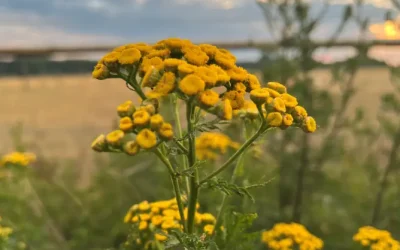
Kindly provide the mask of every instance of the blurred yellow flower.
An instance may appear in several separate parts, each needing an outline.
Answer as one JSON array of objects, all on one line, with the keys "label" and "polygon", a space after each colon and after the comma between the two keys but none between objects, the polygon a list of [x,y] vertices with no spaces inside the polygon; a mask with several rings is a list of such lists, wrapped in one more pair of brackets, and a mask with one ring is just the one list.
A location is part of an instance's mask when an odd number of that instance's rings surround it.
[{"label": "blurred yellow flower", "polygon": [[198,99],[201,105],[206,106],[204,107],[209,107],[213,106],[217,104],[219,100],[219,94],[216,92],[210,89],[208,89],[198,94]]}]

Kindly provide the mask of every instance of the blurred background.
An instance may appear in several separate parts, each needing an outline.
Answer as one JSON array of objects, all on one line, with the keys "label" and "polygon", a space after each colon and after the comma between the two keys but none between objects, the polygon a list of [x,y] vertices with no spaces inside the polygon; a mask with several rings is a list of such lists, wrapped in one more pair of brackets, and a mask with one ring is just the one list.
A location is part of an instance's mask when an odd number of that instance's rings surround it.
[{"label": "blurred background", "polygon": [[[124,43],[143,42],[154,43],[169,36],[191,39],[194,43],[210,43],[229,49],[237,56],[239,65],[256,74],[263,82],[278,81],[286,85],[316,119],[320,127],[317,134],[307,135],[295,130],[273,132],[249,151],[238,184],[274,179],[269,185],[252,191],[256,202],[240,197],[231,197],[234,210],[259,213],[252,230],[270,229],[274,223],[294,221],[302,223],[314,234],[324,239],[327,249],[352,249],[352,236],[360,226],[371,225],[391,231],[395,238],[400,239],[400,65],[400,0],[312,0],[306,1],[274,0],[1,0],[0,8],[0,155],[17,150],[26,150],[38,154],[38,160],[29,174],[31,189],[0,182],[0,216],[10,224],[31,249],[98,249],[116,246],[123,241],[128,231],[122,220],[130,205],[146,199],[152,201],[171,197],[170,184],[163,167],[155,161],[141,156],[130,158],[120,155],[104,155],[91,152],[90,143],[98,134],[107,132],[116,126],[116,105],[135,97],[120,80],[95,81],[90,74],[97,60],[109,50]],[[221,195],[208,192],[201,197],[203,210],[216,213]],[[234,123],[227,131],[237,129]]]}]

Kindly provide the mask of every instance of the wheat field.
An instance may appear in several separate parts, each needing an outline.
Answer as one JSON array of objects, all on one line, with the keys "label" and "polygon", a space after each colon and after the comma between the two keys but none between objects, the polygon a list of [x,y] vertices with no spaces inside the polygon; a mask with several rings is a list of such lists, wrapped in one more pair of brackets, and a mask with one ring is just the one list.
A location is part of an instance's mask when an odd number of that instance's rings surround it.
[{"label": "wheat field", "polygon": [[[34,145],[45,155],[55,157],[78,157],[82,155],[90,155],[90,143],[97,134],[106,132],[110,130],[113,122],[112,118],[117,118],[115,110],[117,105],[128,99],[135,100],[137,95],[127,89],[123,81],[114,79],[102,81],[94,80],[88,73],[83,75],[8,77],[0,77],[0,135],[1,141],[0,152],[6,152],[12,149],[12,141],[9,130],[18,122],[22,122],[24,126],[24,138],[27,143]],[[373,120],[379,107],[379,97],[381,93],[391,91],[390,77],[386,68],[366,68],[359,71],[355,79],[357,93],[350,104],[349,113],[356,107],[360,106],[368,110],[366,115]],[[312,73],[318,87],[326,88],[330,80],[331,75],[328,70],[318,70]]]}]

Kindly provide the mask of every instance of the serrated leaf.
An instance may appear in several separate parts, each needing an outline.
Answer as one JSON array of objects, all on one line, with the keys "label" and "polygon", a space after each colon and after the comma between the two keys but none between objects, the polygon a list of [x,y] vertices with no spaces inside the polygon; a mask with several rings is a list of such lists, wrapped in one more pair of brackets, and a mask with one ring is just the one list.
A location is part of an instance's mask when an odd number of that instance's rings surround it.
[{"label": "serrated leaf", "polygon": [[202,161],[198,161],[191,167],[180,172],[178,172],[178,175],[186,176],[190,177],[193,176],[193,175],[197,169],[199,169],[203,164],[207,162],[208,161],[203,160]]},{"label": "serrated leaf", "polygon": [[215,190],[219,190],[227,195],[231,195],[234,194],[238,195],[242,197],[248,197],[251,201],[255,202],[253,197],[248,191],[246,188],[238,186],[235,184],[230,183],[225,180],[218,178],[214,178],[210,180],[209,180],[205,183],[205,187]]}]

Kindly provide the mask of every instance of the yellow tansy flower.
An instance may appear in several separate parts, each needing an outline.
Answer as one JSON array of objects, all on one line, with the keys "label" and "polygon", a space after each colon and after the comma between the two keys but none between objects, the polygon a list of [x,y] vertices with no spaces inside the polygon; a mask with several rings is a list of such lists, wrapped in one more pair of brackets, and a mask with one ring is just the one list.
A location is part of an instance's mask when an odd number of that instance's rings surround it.
[{"label": "yellow tansy flower", "polygon": [[227,73],[230,77],[230,79],[235,81],[242,82],[246,80],[248,75],[248,73],[244,68],[240,67],[233,67],[227,71]]},{"label": "yellow tansy flower", "polygon": [[315,131],[317,127],[316,122],[314,118],[310,116],[308,116],[304,121],[302,126],[303,130],[304,131],[308,133],[311,133]]},{"label": "yellow tansy flower", "polygon": [[212,235],[214,231],[214,225],[208,224],[209,225],[205,225],[203,229],[205,233],[209,234],[207,235]]},{"label": "yellow tansy flower", "polygon": [[214,58],[215,62],[220,66],[226,69],[230,69],[234,67],[235,67],[235,62],[236,62],[233,58],[226,54],[219,52],[217,52]]},{"label": "yellow tansy flower", "polygon": [[151,129],[156,130],[160,128],[164,121],[163,117],[159,114],[154,114],[156,115],[151,116],[150,121],[150,125]]},{"label": "yellow tansy flower", "polygon": [[141,53],[138,49],[134,48],[129,48],[122,51],[118,58],[118,62],[122,65],[129,65],[133,64],[137,62],[141,59]]},{"label": "yellow tansy flower", "polygon": [[267,85],[267,87],[272,89],[276,91],[281,94],[286,93],[287,91],[286,87],[280,83],[278,82],[268,82]]},{"label": "yellow tansy flower", "polygon": [[151,218],[150,214],[144,213],[143,214],[139,214],[139,219],[142,221],[147,221],[151,219]]},{"label": "yellow tansy flower", "polygon": [[207,54],[210,58],[214,58],[217,52],[218,52],[218,48],[215,46],[208,44],[200,44],[199,46],[201,50]]},{"label": "yellow tansy flower", "polygon": [[268,113],[267,118],[267,124],[272,127],[277,127],[281,126],[283,119],[282,114],[278,112],[270,112],[272,113]]},{"label": "yellow tansy flower", "polygon": [[124,152],[129,155],[135,155],[139,152],[140,148],[139,144],[134,141],[129,141],[125,143],[123,147]]},{"label": "yellow tansy flower", "polygon": [[139,226],[139,230],[141,230],[142,231],[147,229],[148,227],[148,222],[146,221],[140,221]]},{"label": "yellow tansy flower", "polygon": [[179,85],[179,89],[185,94],[191,96],[195,95],[202,91],[204,91],[205,85],[205,83],[199,76],[191,74],[186,76],[180,81]]},{"label": "yellow tansy flower", "polygon": [[217,75],[217,82],[216,86],[219,85],[221,85],[227,82],[229,82],[230,78],[228,74],[227,74],[225,70],[223,70],[220,66],[213,64],[211,65],[209,65],[208,68],[214,71]]},{"label": "yellow tansy flower", "polygon": [[120,117],[131,116],[135,110],[135,106],[133,105],[132,101],[128,100],[121,104],[117,107],[117,112]]},{"label": "yellow tansy flower", "polygon": [[98,152],[102,152],[105,149],[106,145],[106,138],[104,134],[99,135],[93,142],[92,141],[91,148],[94,150]]},{"label": "yellow tansy flower", "polygon": [[296,106],[292,112],[292,114],[293,118],[297,121],[301,121],[305,119],[308,115],[306,109],[304,107],[300,106]]},{"label": "yellow tansy flower", "polygon": [[157,233],[155,235],[156,240],[160,241],[161,242],[165,241],[166,239],[167,241],[167,236]]},{"label": "yellow tansy flower", "polygon": [[260,105],[264,104],[269,96],[269,91],[265,88],[258,88],[260,89],[255,89],[250,92],[250,98],[255,104]]},{"label": "yellow tansy flower", "polygon": [[184,64],[186,64],[186,62],[182,60],[174,58],[168,58],[164,60],[164,67],[166,71],[176,71],[179,65]]},{"label": "yellow tansy flower", "polygon": [[194,74],[198,76],[206,83],[206,87],[211,88],[215,86],[218,79],[218,77],[217,73],[213,70],[209,68],[204,66],[201,66],[197,68]]},{"label": "yellow tansy flower", "polygon": [[293,108],[297,106],[298,104],[297,98],[289,94],[285,93],[282,93],[280,97],[282,98],[284,102],[286,107],[291,108]]},{"label": "yellow tansy flower", "polygon": [[208,62],[209,58],[206,53],[199,49],[197,50],[191,50],[187,51],[184,55],[184,57],[189,63],[197,66],[201,66],[206,64]]},{"label": "yellow tansy flower", "polygon": [[158,132],[160,137],[165,140],[171,140],[173,137],[173,129],[171,124],[169,123],[163,123],[159,129]]},{"label": "yellow tansy flower", "polygon": [[232,112],[233,110],[232,109],[231,102],[227,99],[226,98],[223,102],[223,111],[222,118],[225,120],[231,120],[232,118],[233,113]]},{"label": "yellow tansy flower", "polygon": [[216,218],[214,217],[215,216],[209,213],[205,213],[201,215],[201,218],[202,222],[213,224],[216,222]]},{"label": "yellow tansy flower", "polygon": [[248,73],[246,82],[248,86],[248,91],[250,92],[252,90],[261,88],[261,85],[258,79],[255,75],[251,74],[249,74]]},{"label": "yellow tansy flower", "polygon": [[244,100],[245,102],[244,95],[235,90],[233,90],[225,93],[223,99],[228,99],[230,102],[232,109],[235,110],[242,108],[244,105]]},{"label": "yellow tansy flower", "polygon": [[157,143],[157,138],[155,134],[155,133],[148,129],[142,129],[138,134],[136,138],[136,140],[140,147],[144,149],[149,149],[154,147]]},{"label": "yellow tansy flower", "polygon": [[165,72],[154,88],[154,92],[156,92],[166,95],[170,93],[174,90],[176,85],[175,86],[176,77],[174,73],[172,72]]},{"label": "yellow tansy flower", "polygon": [[279,97],[275,97],[271,104],[271,105],[275,111],[284,112],[286,112],[286,107],[283,99]]},{"label": "yellow tansy flower", "polygon": [[163,217],[160,215],[156,215],[151,218],[151,222],[154,226],[158,226],[162,224],[163,220]]},{"label": "yellow tansy flower", "polygon": [[121,130],[117,130],[110,132],[106,137],[106,141],[111,145],[118,145],[120,143],[124,136],[124,132]]},{"label": "yellow tansy flower", "polygon": [[187,63],[183,64],[180,64],[178,67],[178,71],[181,78],[182,78],[187,75],[190,74],[194,73],[197,69],[197,66],[192,65]]},{"label": "yellow tansy flower", "polygon": [[133,115],[133,123],[136,125],[141,126],[145,126],[149,123],[150,119],[150,114],[145,110],[137,110]]},{"label": "yellow tansy flower", "polygon": [[138,209],[141,211],[146,211],[150,209],[150,203],[149,205],[148,201],[144,201],[139,204],[138,205]]},{"label": "yellow tansy flower", "polygon": [[107,67],[103,64],[97,64],[94,68],[94,69],[92,73],[92,77],[96,79],[101,80],[106,79],[109,75],[109,71]]},{"label": "yellow tansy flower", "polygon": [[275,98],[276,97],[280,97],[280,93],[273,89],[269,88],[267,88],[270,94],[270,96]]},{"label": "yellow tansy flower", "polygon": [[120,119],[119,125],[119,129],[125,132],[130,131],[133,127],[133,123],[130,117],[124,117]]},{"label": "yellow tansy flower", "polygon": [[288,127],[292,125],[293,123],[293,119],[292,115],[288,114],[284,114],[283,117],[283,123],[282,125],[286,127]]},{"label": "yellow tansy flower", "polygon": [[215,105],[218,103],[219,99],[219,94],[216,92],[210,89],[208,89],[198,94],[198,99],[200,103],[206,107],[210,107]]}]

